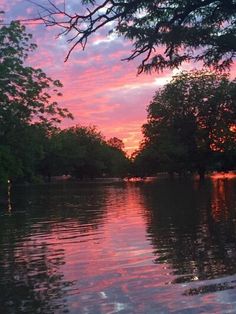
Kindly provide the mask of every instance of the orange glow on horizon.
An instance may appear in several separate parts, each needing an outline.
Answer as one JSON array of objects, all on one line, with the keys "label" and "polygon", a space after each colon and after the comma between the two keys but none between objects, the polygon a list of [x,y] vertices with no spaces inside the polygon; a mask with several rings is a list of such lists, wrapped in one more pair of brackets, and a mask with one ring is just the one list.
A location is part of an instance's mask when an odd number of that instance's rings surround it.
[{"label": "orange glow on horizon", "polygon": [[213,180],[224,179],[232,179],[236,178],[236,172],[231,171],[229,172],[220,172],[211,174],[210,176]]}]

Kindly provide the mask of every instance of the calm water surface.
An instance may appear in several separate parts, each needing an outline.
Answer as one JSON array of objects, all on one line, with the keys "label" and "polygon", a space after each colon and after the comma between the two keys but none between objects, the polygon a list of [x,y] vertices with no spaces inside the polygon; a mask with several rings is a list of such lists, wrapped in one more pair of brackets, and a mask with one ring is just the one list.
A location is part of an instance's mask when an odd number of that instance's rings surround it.
[{"label": "calm water surface", "polygon": [[158,182],[137,183],[91,184],[72,183],[22,187],[15,187],[12,192],[12,211],[8,212],[2,204],[0,213],[0,313],[84,313],[146,313],[236,313],[236,180],[208,180],[203,184],[193,181],[170,181],[162,179]]}]

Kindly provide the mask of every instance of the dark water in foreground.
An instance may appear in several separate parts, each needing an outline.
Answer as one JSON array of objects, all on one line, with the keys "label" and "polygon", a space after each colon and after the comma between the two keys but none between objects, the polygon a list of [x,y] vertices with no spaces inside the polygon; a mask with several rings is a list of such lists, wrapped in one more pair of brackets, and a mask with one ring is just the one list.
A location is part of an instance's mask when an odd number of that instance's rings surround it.
[{"label": "dark water in foreground", "polygon": [[192,181],[173,181],[161,180],[155,183],[79,184],[50,185],[25,187],[18,187],[13,190],[13,204],[11,214],[2,208],[0,219],[0,313],[93,313],[236,313],[236,180],[210,180],[202,184]]}]

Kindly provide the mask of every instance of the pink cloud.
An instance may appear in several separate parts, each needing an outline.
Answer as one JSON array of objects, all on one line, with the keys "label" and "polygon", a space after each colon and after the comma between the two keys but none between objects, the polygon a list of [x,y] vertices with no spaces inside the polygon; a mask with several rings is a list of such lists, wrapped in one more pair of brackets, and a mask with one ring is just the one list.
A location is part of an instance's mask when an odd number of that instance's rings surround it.
[{"label": "pink cloud", "polygon": [[[124,140],[127,149],[130,153],[137,147],[142,137],[141,132],[141,127],[146,119],[146,108],[158,87],[171,77],[172,71],[167,71],[161,74],[146,75],[144,74],[137,76],[137,70],[138,60],[131,62],[121,62],[121,59],[129,55],[131,47],[130,43],[119,38],[112,38],[108,40],[106,36],[107,30],[101,32],[94,35],[89,42],[85,51],[81,51],[79,47],[72,54],[68,62],[64,64],[64,59],[68,51],[68,44],[63,37],[56,39],[57,30],[39,25],[29,25],[29,31],[33,33],[34,39],[38,45],[38,50],[30,56],[28,62],[33,66],[42,68],[49,76],[56,79],[60,79],[63,84],[63,97],[58,100],[62,106],[66,107],[72,112],[75,117],[75,121],[65,121],[63,127],[78,123],[86,125],[97,125],[99,129],[107,138],[115,136]],[[35,11],[31,4],[22,0],[6,1],[8,0],[0,0],[1,9],[6,10],[6,19],[22,17],[27,18],[32,17]],[[189,69],[193,66],[187,63],[183,68]],[[236,69],[234,64],[232,70],[235,74]]]}]

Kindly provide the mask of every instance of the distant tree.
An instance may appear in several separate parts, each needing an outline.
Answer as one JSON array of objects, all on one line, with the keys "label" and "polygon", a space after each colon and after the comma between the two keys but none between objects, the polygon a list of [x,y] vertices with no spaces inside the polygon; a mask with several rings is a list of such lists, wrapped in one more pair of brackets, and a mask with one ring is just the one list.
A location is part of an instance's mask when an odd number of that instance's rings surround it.
[{"label": "distant tree", "polygon": [[211,168],[213,157],[216,153],[230,153],[236,145],[236,134],[234,130],[236,115],[236,80],[230,81],[227,75],[222,75],[201,71],[192,71],[188,73],[183,71],[180,75],[173,77],[172,81],[163,88],[157,92],[148,108],[148,121],[143,127],[143,131],[145,138],[144,147],[151,147],[156,149],[159,162],[161,163],[164,170],[181,172],[187,170],[191,171],[196,170],[203,177],[206,170]]},{"label": "distant tree", "polygon": [[154,174],[162,169],[160,164],[160,160],[155,146],[153,145],[149,145],[146,143],[142,143],[141,147],[136,151],[132,154],[131,158],[132,162],[131,173],[132,176],[137,176],[143,178]]},{"label": "distant tree", "polygon": [[111,137],[113,138],[110,138],[107,142],[108,145],[114,148],[117,148],[119,150],[124,150],[124,146],[125,148],[123,141],[120,139],[116,137]]},{"label": "distant tree", "polygon": [[57,90],[63,85],[57,80],[53,80],[46,75],[41,69],[36,69],[29,66],[25,65],[25,61],[30,53],[36,49],[36,45],[31,42],[31,34],[27,33],[24,26],[17,22],[13,22],[8,26],[4,26],[0,28],[0,155],[5,161],[8,154],[9,163],[5,162],[2,164],[0,170],[3,177],[16,178],[21,174],[21,176],[33,174],[33,169],[36,164],[35,158],[42,155],[42,146],[38,140],[43,129],[44,136],[53,126],[53,125],[60,122],[62,118],[68,117],[72,117],[67,109],[60,108],[56,102],[51,100],[51,96],[53,93],[58,96],[61,95]]},{"label": "distant tree", "polygon": [[105,168],[104,153],[103,146],[105,141],[100,132],[99,133],[95,127],[86,127],[77,125],[77,126],[62,130],[59,130],[53,133],[49,140],[48,149],[42,164],[42,172],[50,178],[53,175],[69,174],[81,179],[86,178],[92,178],[97,176],[101,176]]},{"label": "distant tree", "polygon": [[105,140],[104,136],[94,127],[88,127],[77,125],[77,126],[62,130],[55,130],[48,138],[44,157],[40,165],[40,170],[42,175],[50,180],[51,177],[57,175],[69,174],[76,178],[83,179],[107,176],[118,177],[122,177],[126,175],[128,171],[129,161],[124,152],[118,148],[110,146]]},{"label": "distant tree", "polygon": [[124,145],[123,141],[116,137],[113,137],[106,142],[107,148],[107,153],[106,153],[108,158],[106,158],[107,162],[106,163],[107,168],[106,169],[106,174],[112,177],[124,177],[128,175],[130,168],[130,161],[126,154],[124,150]]},{"label": "distant tree", "polygon": [[55,128],[51,130],[51,132],[44,138],[43,147],[43,156],[40,161],[38,167],[38,171],[39,175],[43,176],[48,182],[51,182],[52,176],[67,174],[66,170],[65,172],[66,166],[65,166],[67,159],[65,155],[63,159],[61,155],[62,147],[62,138],[60,135],[61,130],[59,128]]},{"label": "distant tree", "polygon": [[69,37],[67,42],[71,44],[66,60],[78,44],[84,49],[89,38],[95,33],[103,29],[113,31],[119,35],[131,40],[133,44],[132,54],[125,59],[132,60],[142,55],[143,59],[139,67],[139,72],[177,67],[184,61],[202,61],[204,65],[222,69],[229,67],[232,63],[236,53],[236,26],[235,22],[236,4],[234,0],[171,0],[129,0],[125,1],[115,0],[96,1],[92,0],[83,0],[76,5],[69,1],[59,4],[55,1],[48,0],[48,6],[38,5],[42,10],[39,18],[44,21],[47,26],[57,26],[61,28],[61,34]]}]

